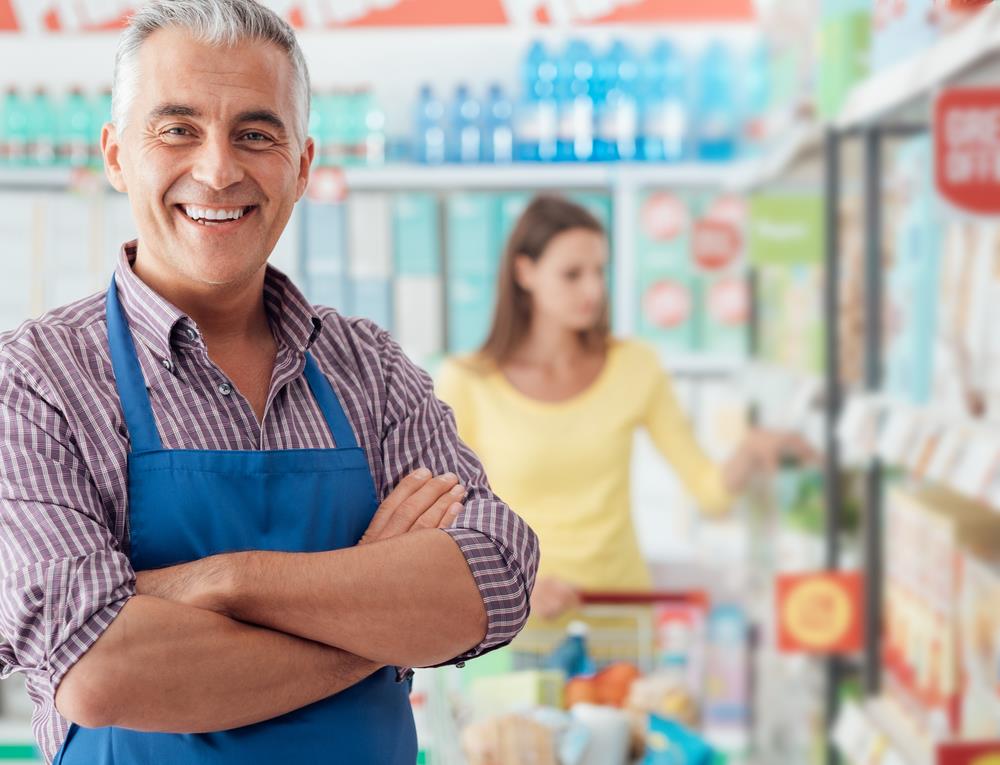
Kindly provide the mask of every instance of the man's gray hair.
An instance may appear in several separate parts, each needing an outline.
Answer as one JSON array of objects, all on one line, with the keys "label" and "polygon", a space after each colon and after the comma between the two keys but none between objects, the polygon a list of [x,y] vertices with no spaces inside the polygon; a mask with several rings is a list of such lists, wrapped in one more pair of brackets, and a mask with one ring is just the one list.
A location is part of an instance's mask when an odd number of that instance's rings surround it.
[{"label": "man's gray hair", "polygon": [[274,43],[286,53],[293,68],[298,117],[296,132],[303,144],[307,135],[310,104],[310,82],[306,62],[291,26],[272,11],[255,0],[153,0],[132,15],[121,36],[116,54],[112,102],[112,118],[119,132],[125,129],[126,116],[138,86],[138,53],[145,40],[160,28],[177,28],[188,31],[198,40],[209,45],[232,46],[245,42],[258,41]]}]

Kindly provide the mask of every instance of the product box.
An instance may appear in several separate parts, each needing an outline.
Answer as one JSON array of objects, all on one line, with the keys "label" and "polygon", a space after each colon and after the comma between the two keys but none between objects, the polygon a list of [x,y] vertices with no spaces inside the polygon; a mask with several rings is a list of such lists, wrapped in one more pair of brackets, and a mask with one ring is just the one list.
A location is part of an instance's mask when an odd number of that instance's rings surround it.
[{"label": "product box", "polygon": [[939,36],[940,28],[935,22],[935,0],[875,0],[872,12],[871,66],[873,71],[884,69],[912,56],[931,46]]},{"label": "product box", "polygon": [[691,213],[686,198],[672,192],[652,192],[645,197],[639,209],[636,274],[638,295],[636,325],[639,336],[657,346],[661,351],[685,354],[696,350],[698,345],[699,280],[690,263]]},{"label": "product box", "polygon": [[743,609],[735,605],[720,605],[713,608],[708,616],[705,673],[705,695],[702,708],[702,723],[710,733],[733,729],[746,731],[750,723],[750,677],[751,671],[750,638],[751,626]]},{"label": "product box", "polygon": [[836,117],[852,87],[867,76],[870,70],[870,53],[872,44],[871,13],[866,8],[857,8],[858,3],[845,4],[837,12],[825,14],[820,23],[820,54],[818,68],[819,87],[818,92],[818,111],[823,118],[831,119]]},{"label": "product box", "polygon": [[931,176],[932,161],[930,139],[919,137],[900,149],[893,174],[894,199],[892,219],[895,236],[893,258],[886,281],[887,312],[891,318],[886,328],[885,388],[893,396],[919,404],[926,403],[931,396],[938,315],[938,300],[942,247],[941,234],[943,223]]},{"label": "product box", "polygon": [[960,564],[959,633],[962,669],[961,678],[961,736],[968,740],[1000,739],[1000,565],[996,560],[988,561],[971,554],[964,554]]},{"label": "product box", "polygon": [[701,323],[699,334],[701,339],[700,350],[715,356],[745,358],[749,351],[749,330],[752,298],[747,277],[740,275],[728,275],[719,277],[701,277],[702,286],[700,292],[702,306],[699,312]]},{"label": "product box", "polygon": [[475,350],[485,341],[493,313],[497,273],[501,247],[499,234],[500,220],[499,198],[495,195],[479,194],[454,194],[449,197],[447,205],[447,315],[448,351],[452,353],[465,353]]},{"label": "product box", "polygon": [[477,717],[484,718],[527,710],[536,707],[562,708],[565,677],[562,672],[550,670],[526,670],[502,674],[477,677],[471,682],[470,697],[473,708]]},{"label": "product box", "polygon": [[392,199],[393,243],[396,275],[401,278],[439,276],[442,270],[441,255],[441,243],[439,233],[439,209],[435,195],[423,193],[398,193]]},{"label": "product box", "polygon": [[[928,488],[917,491],[892,490],[888,495],[886,510],[886,572],[883,652],[888,691],[932,737],[945,738],[959,734],[962,727],[962,657],[960,635],[964,559],[970,551],[988,560],[1000,560],[1000,527],[991,511],[942,490]],[[976,597],[967,594],[966,601],[976,601]]]},{"label": "product box", "polygon": [[309,300],[314,303],[333,307],[342,313],[349,314],[348,293],[347,222],[345,207],[339,204],[324,204],[303,200],[300,205],[302,218],[303,288]]}]

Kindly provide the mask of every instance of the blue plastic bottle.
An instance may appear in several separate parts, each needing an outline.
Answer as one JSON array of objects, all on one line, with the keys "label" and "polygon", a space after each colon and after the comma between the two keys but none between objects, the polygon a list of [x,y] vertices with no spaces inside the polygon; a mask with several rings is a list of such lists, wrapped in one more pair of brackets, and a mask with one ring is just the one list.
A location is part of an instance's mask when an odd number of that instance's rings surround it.
[{"label": "blue plastic bottle", "polygon": [[768,47],[765,42],[761,41],[753,47],[747,60],[742,81],[744,85],[741,144],[740,149],[741,153],[749,155],[759,155],[764,151],[766,138],[766,120],[771,101],[770,59]]},{"label": "blue plastic bottle", "polygon": [[57,152],[59,163],[75,167],[84,167],[90,163],[90,150],[92,109],[81,88],[72,88],[62,106],[59,122],[59,138]]},{"label": "blue plastic bottle", "polygon": [[621,40],[616,40],[603,57],[600,67],[599,107],[597,118],[597,154],[602,161],[633,160],[638,158],[637,146],[639,127],[640,67],[637,59],[630,47]]},{"label": "blue plastic bottle", "polygon": [[594,57],[589,44],[582,40],[570,40],[557,66],[556,99],[558,104],[559,122],[557,148],[557,159],[561,161],[591,161],[594,157],[594,132],[595,122],[593,89],[595,77]]},{"label": "blue plastic bottle", "polygon": [[447,143],[447,157],[449,161],[461,163],[475,163],[481,161],[482,133],[482,112],[480,104],[471,93],[467,85],[459,84],[456,89],[449,117],[449,127]]},{"label": "blue plastic bottle", "polygon": [[501,84],[495,83],[490,86],[485,110],[484,127],[483,155],[484,161],[494,163],[508,163],[512,161],[514,156],[513,113],[513,105],[504,92]]},{"label": "blue plastic bottle", "polygon": [[0,124],[0,164],[8,166],[21,166],[27,163],[28,141],[28,120],[27,105],[15,87],[11,87],[6,92],[0,117],[2,117]]},{"label": "blue plastic bottle", "polygon": [[640,154],[643,160],[676,162],[685,159],[689,152],[691,124],[686,63],[683,53],[667,40],[659,40],[651,49],[644,72],[642,87],[644,95],[641,119]]},{"label": "blue plastic bottle", "polygon": [[697,143],[698,158],[704,161],[728,161],[734,158],[737,150],[739,113],[735,81],[736,75],[731,51],[726,44],[716,41],[708,46],[699,58],[696,119],[698,136]]},{"label": "blue plastic bottle", "polygon": [[47,92],[42,88],[37,88],[28,106],[28,164],[39,166],[49,166],[55,163],[56,156],[57,128],[57,120],[55,110]]},{"label": "blue plastic bottle", "polygon": [[556,64],[541,41],[535,41],[528,50],[523,62],[521,80],[522,93],[515,120],[515,156],[521,161],[553,161],[556,155],[557,111],[555,97]]},{"label": "blue plastic bottle", "polygon": [[582,622],[571,622],[567,628],[567,636],[546,660],[546,669],[561,670],[569,680],[574,677],[593,675],[596,671],[596,667],[589,654],[587,643],[588,626]]},{"label": "blue plastic bottle", "polygon": [[442,164],[445,160],[445,149],[444,106],[434,95],[431,86],[426,84],[421,87],[416,108],[414,138],[414,156],[417,162],[428,164]]}]

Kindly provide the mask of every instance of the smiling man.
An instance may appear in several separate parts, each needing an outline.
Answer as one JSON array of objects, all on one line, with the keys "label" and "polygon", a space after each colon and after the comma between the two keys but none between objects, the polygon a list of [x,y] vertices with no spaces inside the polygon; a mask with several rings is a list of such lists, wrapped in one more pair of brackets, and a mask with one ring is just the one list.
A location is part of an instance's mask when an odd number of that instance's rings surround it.
[{"label": "smiling man", "polygon": [[124,246],[111,288],[0,337],[0,673],[23,672],[35,707],[34,730],[46,760],[67,764],[341,762],[356,765],[412,765],[417,753],[404,667],[458,662],[509,642],[525,622],[539,554],[534,534],[490,489],[477,458],[457,439],[452,413],[433,396],[429,380],[376,325],[310,305],[289,280],[266,263],[307,183],[315,147],[306,137],[310,85],[302,55],[288,25],[253,0],[157,0],[132,17],[115,62],[114,121],[102,134],[106,172],[115,189],[128,194],[139,238]]}]

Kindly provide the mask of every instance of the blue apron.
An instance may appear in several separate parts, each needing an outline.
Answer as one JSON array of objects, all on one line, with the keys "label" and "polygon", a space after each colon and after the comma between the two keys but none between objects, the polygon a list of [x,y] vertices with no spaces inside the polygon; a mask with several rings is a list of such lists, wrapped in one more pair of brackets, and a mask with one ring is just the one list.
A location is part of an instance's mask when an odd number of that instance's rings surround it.
[{"label": "blue apron", "polygon": [[[109,347],[119,395],[131,441],[128,469],[131,562],[137,571],[173,565],[221,553],[249,550],[315,552],[355,546],[366,529],[378,504],[368,463],[333,389],[309,354],[304,373],[338,448],[262,451],[163,450],[133,342],[113,281],[107,297]],[[395,668],[385,668],[346,691],[272,720],[228,731],[205,734],[144,733],[118,728],[85,729],[74,724],[54,761],[56,765],[183,765],[201,763],[304,765],[308,763],[342,763],[346,765],[414,765],[418,750],[407,684],[397,682]]]}]

